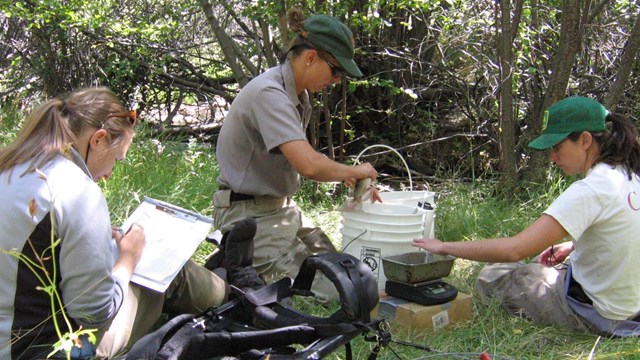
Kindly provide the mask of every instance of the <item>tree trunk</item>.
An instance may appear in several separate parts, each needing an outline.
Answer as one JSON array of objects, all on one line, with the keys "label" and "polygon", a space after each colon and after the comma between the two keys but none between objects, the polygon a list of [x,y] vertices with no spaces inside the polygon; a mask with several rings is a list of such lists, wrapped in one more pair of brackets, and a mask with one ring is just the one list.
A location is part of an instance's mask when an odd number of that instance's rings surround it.
[{"label": "tree trunk", "polygon": [[322,92],[322,96],[323,110],[325,122],[326,126],[325,126],[327,142],[328,156],[330,159],[335,160],[335,153],[333,145],[333,139],[331,125],[331,113],[329,103],[329,99],[328,92],[325,88]]},{"label": "tree trunk", "polygon": [[605,99],[604,106],[613,111],[616,111],[622,95],[632,70],[635,63],[635,59],[640,49],[640,12],[636,19],[634,27],[630,34],[622,54],[617,72],[615,76],[615,79]]},{"label": "tree trunk", "polygon": [[279,48],[275,42],[274,42],[272,33],[268,22],[265,19],[261,18],[258,21],[261,30],[263,42],[263,51],[269,68],[274,67],[278,64],[278,60],[277,51]]},{"label": "tree trunk", "polygon": [[[231,37],[222,28],[217,18],[215,17],[212,6],[209,0],[199,0],[212,31],[218,40],[221,49],[234,76],[238,82],[238,84],[242,87],[248,82],[248,78],[240,64],[238,53],[235,49],[236,45]],[[243,62],[252,75],[256,75],[257,70],[253,65],[247,66],[247,62]]]},{"label": "tree trunk", "polygon": [[[579,49],[582,42],[581,19],[581,4],[582,0],[565,0],[563,6],[562,21],[558,51],[556,54],[549,85],[542,109],[546,109],[550,105],[561,99],[566,95],[566,91],[575,57]],[[541,120],[542,116],[537,119]]]},{"label": "tree trunk", "polygon": [[[558,50],[554,57],[549,84],[546,90],[546,94],[536,103],[532,103],[531,128],[527,138],[531,139],[539,134],[542,128],[543,113],[551,104],[556,102],[565,96],[572,69],[576,55],[582,43],[583,33],[581,30],[581,0],[565,0],[563,4],[562,17]],[[543,180],[547,162],[545,152],[533,151],[530,154],[531,158],[529,162],[528,177],[534,182]]]},{"label": "tree trunk", "polygon": [[[514,32],[518,25],[517,23],[512,23],[511,12],[511,0],[501,0],[496,8],[500,25],[498,31],[499,82],[500,80],[499,95],[499,118],[500,128],[499,143],[500,165],[502,176],[503,189],[510,193],[517,183],[517,175],[515,145],[515,136],[516,124],[513,109],[513,73],[514,69],[513,58],[513,42]],[[514,15],[514,21],[519,21],[521,15],[516,11]]]},{"label": "tree trunk", "polygon": [[288,9],[286,0],[281,0],[282,4],[278,13],[278,22],[280,34],[281,42],[281,48],[288,49],[288,46],[291,39],[290,37],[289,30],[287,14]]},{"label": "tree trunk", "polygon": [[343,163],[345,155],[345,138],[344,138],[346,126],[347,108],[346,104],[347,92],[348,80],[345,78],[343,78],[341,84],[341,95],[342,101],[340,121],[339,147],[339,154],[338,161]]}]

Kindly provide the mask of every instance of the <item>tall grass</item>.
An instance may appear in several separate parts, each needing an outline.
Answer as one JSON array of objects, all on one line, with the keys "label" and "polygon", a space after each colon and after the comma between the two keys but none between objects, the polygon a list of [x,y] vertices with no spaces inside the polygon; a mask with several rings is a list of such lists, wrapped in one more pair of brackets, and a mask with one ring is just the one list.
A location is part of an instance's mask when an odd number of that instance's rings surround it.
[{"label": "tall grass", "polygon": [[[587,359],[598,337],[593,335],[572,332],[560,328],[537,325],[520,318],[509,316],[494,302],[484,302],[475,296],[473,318],[433,333],[422,333],[415,329],[392,326],[392,338],[426,346],[436,350],[430,352],[392,343],[379,354],[378,359],[417,359],[421,358],[454,359],[477,359],[480,352],[485,351],[500,359]],[[147,138],[143,128],[132,145],[125,161],[117,166],[111,179],[102,185],[110,207],[114,224],[120,224],[139,203],[143,195],[156,198],[211,216],[211,196],[217,188],[215,180],[219,172],[213,149],[192,140],[178,141],[160,141]],[[530,184],[520,192],[508,198],[498,196],[496,185],[490,182],[477,181],[471,184],[451,181],[430,186],[437,192],[436,236],[445,241],[466,241],[474,239],[512,235],[521,230],[541,213],[572,179],[563,180],[551,170],[546,184]],[[306,183],[296,200],[311,218],[328,232],[340,248],[340,213],[338,209],[344,198],[342,185]],[[603,339],[595,351],[594,359],[640,359],[640,341],[634,339]],[[458,259],[447,281],[463,292],[475,295],[473,285],[482,264]],[[18,121],[13,118],[0,124],[0,144],[5,144],[12,139]],[[355,360],[369,356],[371,344],[358,337],[353,342]],[[204,242],[193,257],[200,262],[212,248]],[[315,304],[310,310],[317,314],[332,313],[335,308],[324,308]],[[345,359],[344,352],[340,349],[331,355],[330,359]]]},{"label": "tall grass", "polygon": [[[210,217],[212,216],[212,196],[218,187],[216,181],[219,172],[214,150],[208,145],[189,139],[181,141],[163,141],[146,137],[144,127],[138,131],[124,161],[117,164],[110,180],[101,183],[112,215],[112,224],[119,225],[135,210],[145,196],[161,200]],[[203,242],[193,258],[201,263],[214,248],[210,243]]]}]

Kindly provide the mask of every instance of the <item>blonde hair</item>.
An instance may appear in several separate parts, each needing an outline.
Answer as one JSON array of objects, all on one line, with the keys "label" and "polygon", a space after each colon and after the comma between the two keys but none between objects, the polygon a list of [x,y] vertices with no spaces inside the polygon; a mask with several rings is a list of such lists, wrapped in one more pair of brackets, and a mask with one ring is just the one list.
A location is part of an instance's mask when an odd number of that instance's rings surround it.
[{"label": "blonde hair", "polygon": [[64,98],[55,98],[44,103],[35,108],[28,116],[25,123],[12,143],[0,151],[0,173],[9,171],[19,164],[31,162],[25,173],[32,171],[43,166],[59,154],[64,154],[69,146],[77,146],[77,140],[86,128],[105,129],[113,146],[117,146],[126,131],[133,131],[130,121],[112,121],[116,118],[106,118],[111,114],[124,112],[124,107],[112,91],[105,87],[78,89]]}]

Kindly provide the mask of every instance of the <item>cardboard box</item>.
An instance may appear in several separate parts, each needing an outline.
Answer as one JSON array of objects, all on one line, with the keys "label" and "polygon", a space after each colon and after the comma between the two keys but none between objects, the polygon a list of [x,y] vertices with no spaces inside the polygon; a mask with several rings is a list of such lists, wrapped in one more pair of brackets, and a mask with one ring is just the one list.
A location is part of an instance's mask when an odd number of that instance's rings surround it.
[{"label": "cardboard box", "polygon": [[429,306],[424,306],[384,294],[381,294],[379,303],[372,312],[372,317],[382,317],[386,319],[393,325],[397,325],[417,330],[434,331],[464,320],[472,319],[473,307],[471,295],[459,292],[456,298],[450,302],[444,304]]}]

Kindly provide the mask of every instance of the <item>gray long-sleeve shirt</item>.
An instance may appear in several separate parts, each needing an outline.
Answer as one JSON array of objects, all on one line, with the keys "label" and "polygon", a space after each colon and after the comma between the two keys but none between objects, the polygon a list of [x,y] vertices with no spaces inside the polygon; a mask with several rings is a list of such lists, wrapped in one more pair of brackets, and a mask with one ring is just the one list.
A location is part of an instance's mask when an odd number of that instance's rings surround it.
[{"label": "gray long-sleeve shirt", "polygon": [[[4,252],[12,250],[20,252],[45,266],[50,276],[56,274],[55,285],[63,301],[67,315],[72,319],[75,331],[80,324],[85,329],[98,328],[115,316],[123,301],[127,283],[112,276],[113,258],[111,254],[111,228],[108,208],[102,191],[92,179],[86,166],[77,153],[73,149],[68,157],[58,156],[39,171],[45,176],[35,172],[23,174],[28,164],[22,164],[9,171],[0,174],[0,246],[3,250],[0,255],[0,359],[29,359],[44,358],[52,349],[51,344],[55,343],[58,339],[51,316],[51,303],[49,295],[36,287],[45,287],[34,273],[24,262]],[[58,312],[58,323],[63,334],[70,331]],[[59,242],[51,252],[51,232]],[[44,270],[36,269],[40,279],[45,278]],[[58,304],[55,311],[61,310]]]}]

